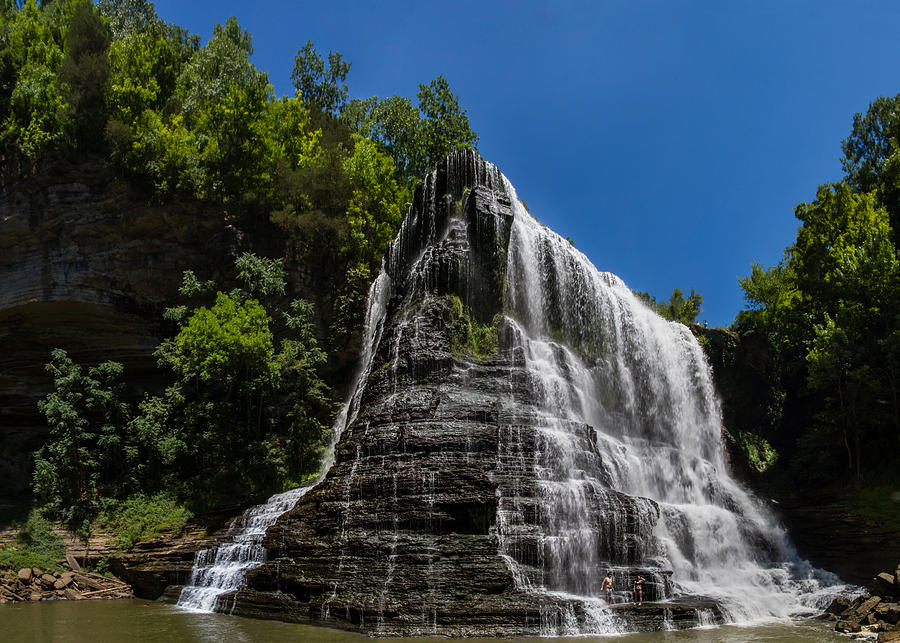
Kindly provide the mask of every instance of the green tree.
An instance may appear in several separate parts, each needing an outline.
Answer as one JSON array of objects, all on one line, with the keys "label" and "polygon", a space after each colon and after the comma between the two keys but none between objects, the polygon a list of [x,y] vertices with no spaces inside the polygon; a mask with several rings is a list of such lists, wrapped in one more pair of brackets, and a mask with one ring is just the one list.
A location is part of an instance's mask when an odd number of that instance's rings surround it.
[{"label": "green tree", "polygon": [[702,309],[703,296],[692,288],[690,294],[686,299],[682,290],[678,288],[674,288],[669,300],[658,301],[647,292],[634,291],[635,295],[657,313],[669,321],[675,321],[687,325],[695,323],[698,316]]},{"label": "green tree", "polygon": [[323,112],[336,114],[342,111],[347,101],[348,89],[345,81],[352,64],[344,60],[339,52],[329,52],[327,66],[310,39],[296,54],[291,79],[299,97],[305,102]]},{"label": "green tree", "polygon": [[846,173],[846,181],[857,194],[874,192],[882,205],[887,209],[890,215],[892,228],[896,231],[900,221],[900,94],[894,97],[880,97],[873,101],[865,114],[858,113],[854,115],[851,134],[841,144],[844,155],[842,161],[843,168]]},{"label": "green tree", "polygon": [[24,163],[32,170],[49,150],[61,146],[63,139],[63,115],[68,109],[63,88],[57,76],[57,70],[63,58],[64,35],[68,17],[61,3],[51,3],[38,6],[36,0],[27,0],[12,16],[7,26],[7,41],[4,48],[5,75],[11,82],[5,90],[8,94],[8,111],[0,135],[7,158]]},{"label": "green tree", "polygon": [[78,3],[70,20],[66,37],[65,55],[59,68],[59,80],[65,83],[69,109],[68,119],[72,142],[79,150],[94,151],[100,149],[104,142],[102,134],[106,121],[106,94],[109,76],[108,52],[110,41],[110,36],[108,28],[92,3],[85,0]]},{"label": "green tree", "polygon": [[230,17],[225,25],[216,25],[213,35],[205,47],[199,50],[185,66],[178,80],[178,89],[184,125],[193,135],[176,139],[190,143],[192,148],[182,156],[188,166],[194,163],[204,170],[197,175],[196,193],[200,196],[236,199],[257,196],[260,190],[260,182],[267,182],[262,125],[264,110],[271,93],[266,74],[257,70],[248,60],[253,51],[250,34],[239,26],[235,17]]},{"label": "green tree", "polygon": [[[285,274],[281,262],[246,254],[236,260],[236,278],[244,285],[227,293],[218,291],[213,305],[171,308],[168,317],[179,322],[179,333],[160,344],[156,354],[173,379],[164,395],[145,398],[134,427],[144,443],[156,445],[156,469],[164,472],[165,483],[199,505],[217,504],[235,493],[252,494],[271,491],[292,484],[315,470],[333,409],[328,390],[315,371],[326,359],[316,343],[310,305],[299,300],[284,302]],[[201,282],[188,270],[180,292],[193,300],[205,300],[214,284]]]},{"label": "green tree", "polygon": [[460,106],[458,96],[452,92],[446,79],[441,75],[427,84],[420,84],[417,96],[419,103],[417,109],[407,97],[395,96],[384,99],[371,98],[351,101],[340,117],[355,132],[378,143],[394,161],[398,182],[412,189],[422,180],[426,173],[440,162],[453,150],[477,147],[478,135],[471,130],[467,114]]},{"label": "green tree", "polygon": [[420,84],[417,96],[419,100],[419,109],[424,119],[422,138],[422,143],[425,149],[427,168],[433,167],[455,149],[476,148],[479,136],[471,130],[467,114],[459,105],[459,97],[451,91],[448,81],[442,76],[438,76],[428,84]]},{"label": "green tree", "polygon": [[131,475],[131,466],[137,454],[135,447],[125,429],[129,416],[128,405],[122,401],[122,365],[115,362],[106,362],[86,370],[75,362],[62,349],[55,349],[47,369],[54,378],[54,390],[37,404],[50,428],[50,439],[35,453],[34,494],[52,516],[60,520],[72,531],[79,533],[87,543],[91,524],[100,511],[100,499],[105,496],[113,497],[125,495],[135,485]]}]

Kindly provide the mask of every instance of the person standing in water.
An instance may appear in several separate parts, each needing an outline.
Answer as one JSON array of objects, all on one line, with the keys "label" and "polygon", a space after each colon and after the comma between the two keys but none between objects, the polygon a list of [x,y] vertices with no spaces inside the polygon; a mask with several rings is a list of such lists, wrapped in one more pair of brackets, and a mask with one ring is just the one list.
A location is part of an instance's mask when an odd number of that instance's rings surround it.
[{"label": "person standing in water", "polygon": [[613,582],[612,573],[611,570],[603,580],[601,584],[601,589],[605,594],[606,602],[611,605],[613,602]]},{"label": "person standing in water", "polygon": [[634,600],[637,606],[642,606],[642,597],[643,585],[645,581],[644,577],[639,574],[634,582],[633,590],[634,594]]}]

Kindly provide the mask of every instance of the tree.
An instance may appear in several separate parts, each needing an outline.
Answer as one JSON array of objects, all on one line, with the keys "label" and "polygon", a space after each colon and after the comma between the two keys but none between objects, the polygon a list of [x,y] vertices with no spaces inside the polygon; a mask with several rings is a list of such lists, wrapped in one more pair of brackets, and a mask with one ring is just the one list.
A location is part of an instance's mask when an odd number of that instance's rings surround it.
[{"label": "tree", "polygon": [[109,30],[92,3],[83,0],[77,4],[69,23],[66,39],[65,56],[59,69],[59,79],[67,86],[71,139],[77,149],[92,151],[99,149],[103,143],[102,133],[106,122],[106,95],[109,76],[108,51],[110,40]]},{"label": "tree", "polygon": [[670,321],[675,321],[687,325],[694,323],[702,308],[703,296],[691,288],[690,295],[685,299],[683,291],[678,288],[674,288],[669,300],[658,301],[646,292],[634,291],[635,296],[664,318]]},{"label": "tree", "polygon": [[394,160],[397,182],[411,190],[424,178],[425,174],[454,150],[477,147],[478,135],[471,130],[466,112],[460,108],[458,96],[452,92],[446,79],[441,75],[427,84],[419,84],[418,107],[414,107],[410,99],[402,96],[394,96],[384,99],[373,98],[351,101],[341,115],[341,119],[355,132],[378,143],[382,150]]},{"label": "tree", "polygon": [[128,406],[121,400],[123,387],[120,381],[123,371],[122,365],[115,362],[106,362],[86,370],[73,361],[64,350],[55,349],[46,368],[53,376],[55,389],[37,404],[50,428],[50,439],[35,453],[34,494],[54,517],[61,520],[72,531],[79,533],[87,545],[91,524],[99,513],[101,497],[121,497],[134,487],[130,468],[137,455],[135,446],[125,429],[129,416]]},{"label": "tree", "polygon": [[313,43],[310,39],[296,54],[294,67],[291,74],[291,79],[299,97],[305,102],[323,112],[334,114],[340,113],[346,104],[348,93],[348,88],[345,82],[352,64],[344,60],[339,52],[329,52],[327,68],[321,56],[316,51]]},{"label": "tree", "polygon": [[841,144],[844,155],[842,163],[848,182],[855,192],[866,193],[878,189],[883,181],[883,170],[886,162],[896,151],[897,142],[900,141],[900,94],[894,97],[879,97],[871,102],[866,114],[856,113],[853,118],[853,125],[851,133]]},{"label": "tree", "polygon": [[133,35],[147,32],[152,30],[158,25],[159,21],[152,3],[145,0],[98,0],[97,6],[101,13],[108,18],[111,30],[116,40],[127,38]]},{"label": "tree", "polygon": [[[858,194],[874,192],[879,201],[889,211],[892,227],[895,232],[900,224],[900,94],[894,97],[880,97],[873,101],[864,115],[859,113],[854,115],[851,134],[841,144],[844,155],[842,163],[848,185]],[[900,242],[895,236],[895,245]]]},{"label": "tree", "polygon": [[856,179],[819,186],[814,201],[799,204],[794,211],[801,224],[795,241],[786,251],[783,262],[767,270],[756,264],[741,283],[751,309],[738,316],[735,327],[744,332],[759,331],[771,339],[781,363],[782,381],[789,398],[785,405],[803,416],[792,420],[800,426],[792,465],[806,477],[832,480],[841,474],[841,464],[859,480],[865,468],[866,454],[874,451],[893,453],[900,447],[900,407],[898,403],[898,377],[897,330],[900,317],[900,263],[893,243],[889,212],[880,204],[877,190],[861,194],[854,189]]},{"label": "tree", "polygon": [[213,36],[204,48],[198,51],[185,66],[178,80],[178,89],[184,126],[194,135],[187,138],[194,148],[185,159],[196,156],[196,163],[203,171],[198,173],[199,184],[194,187],[200,196],[235,199],[258,195],[260,181],[265,181],[264,151],[262,125],[263,114],[271,91],[266,74],[259,71],[250,63],[249,58],[253,51],[250,33],[241,28],[233,16],[223,25],[216,25]]},{"label": "tree", "polygon": [[68,23],[68,4],[54,3],[44,4],[39,8],[35,0],[27,0],[14,14],[7,27],[8,38],[4,53],[5,74],[11,81],[8,91],[8,109],[0,136],[8,158],[27,162],[33,169],[48,151],[61,145],[63,138],[62,115],[68,110],[64,90],[56,74],[63,57],[65,27]]},{"label": "tree", "polygon": [[[169,471],[166,485],[178,487],[182,495],[199,504],[213,505],[235,493],[254,494],[280,489],[315,471],[333,409],[328,390],[315,371],[326,357],[316,343],[309,304],[298,300],[284,303],[285,275],[281,262],[245,253],[236,262],[236,278],[244,286],[216,294],[214,304],[171,308],[166,315],[180,324],[177,334],[161,343],[156,354],[173,379],[163,395],[146,398],[134,426],[145,442],[157,445],[158,469]],[[188,270],[181,287],[182,295],[193,300],[206,300],[216,284],[201,282]]]},{"label": "tree", "polygon": [[422,114],[424,122],[422,140],[425,149],[427,168],[433,167],[454,150],[469,148],[476,149],[479,136],[471,130],[467,114],[460,108],[458,96],[451,91],[447,80],[443,76],[439,76],[426,85],[420,83],[417,95],[419,102],[419,109]]}]

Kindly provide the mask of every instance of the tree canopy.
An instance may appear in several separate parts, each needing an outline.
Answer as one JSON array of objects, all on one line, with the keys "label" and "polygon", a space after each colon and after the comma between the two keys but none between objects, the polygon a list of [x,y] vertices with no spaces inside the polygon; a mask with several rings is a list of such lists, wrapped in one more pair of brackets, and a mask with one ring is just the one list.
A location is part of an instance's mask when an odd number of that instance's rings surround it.
[{"label": "tree canopy", "polygon": [[900,263],[896,243],[898,140],[900,126],[897,98],[877,98],[865,114],[855,114],[851,135],[843,141],[845,178],[839,182],[820,185],[812,202],[798,204],[794,212],[800,224],[795,242],[785,250],[784,260],[768,269],[754,263],[750,274],[740,280],[749,308],[738,315],[734,327],[741,332],[763,334],[772,342],[782,366],[780,384],[792,425],[801,427],[792,450],[794,467],[813,479],[835,479],[847,474],[858,480],[883,470],[882,460],[900,452],[900,408],[898,404],[900,320]]}]

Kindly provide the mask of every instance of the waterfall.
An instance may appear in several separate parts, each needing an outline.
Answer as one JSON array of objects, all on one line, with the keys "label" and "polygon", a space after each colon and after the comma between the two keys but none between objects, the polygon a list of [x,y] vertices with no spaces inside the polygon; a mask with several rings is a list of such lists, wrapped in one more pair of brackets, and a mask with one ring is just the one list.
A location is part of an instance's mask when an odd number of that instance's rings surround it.
[{"label": "waterfall", "polygon": [[247,571],[263,564],[266,560],[266,550],[261,544],[267,530],[279,516],[294,506],[311,487],[300,487],[272,496],[264,504],[251,508],[232,522],[226,534],[227,542],[218,543],[211,548],[197,551],[188,585],[183,587],[176,605],[188,610],[212,613],[218,606],[219,598],[240,588]]},{"label": "waterfall", "polygon": [[[425,178],[370,290],[358,373],[336,421],[323,473],[312,485],[277,495],[237,519],[220,545],[197,553],[190,586],[183,589],[179,605],[197,610],[233,610],[248,570],[258,565],[246,590],[264,593],[278,585],[272,616],[294,619],[298,614],[379,634],[505,635],[614,633],[643,629],[673,629],[724,622],[746,623],[813,612],[839,590],[837,578],[802,561],[767,507],[730,477],[722,438],[722,414],[704,352],[687,327],[665,321],[639,301],[617,276],[598,271],[583,254],[528,214],[502,173],[470,150],[455,153]],[[264,533],[284,513],[280,559],[265,563]],[[494,334],[494,348],[473,351],[463,329]],[[636,576],[644,576],[643,608],[629,607]],[[610,605],[599,587],[611,571],[615,589]]]},{"label": "waterfall", "polygon": [[[783,529],[763,505],[729,476],[721,434],[721,411],[704,353],[687,326],[662,319],[639,301],[617,276],[598,271],[581,252],[526,213],[509,182],[505,183],[515,211],[508,251],[504,311],[509,347],[523,360],[534,409],[535,451],[519,463],[532,468],[537,482],[537,520],[526,520],[513,492],[501,499],[497,518],[500,550],[521,589],[578,596],[596,604],[602,577],[613,571],[616,603],[630,601],[630,585],[638,572],[648,578],[644,600],[668,601],[680,595],[707,597],[720,606],[725,621],[746,622],[813,612],[833,593],[837,578],[800,560]],[[512,423],[503,438],[507,460],[522,449]],[[539,533],[536,553],[523,546],[536,525]],[[520,402],[509,400],[511,416]]]},{"label": "waterfall", "polygon": [[374,347],[378,345],[383,327],[386,303],[390,292],[390,279],[383,270],[370,288],[359,367],[349,397],[342,407],[333,424],[330,442],[321,472],[311,484],[273,495],[263,504],[250,508],[232,522],[225,535],[225,541],[206,549],[197,551],[188,584],[182,588],[176,606],[193,611],[209,612],[225,609],[218,599],[241,589],[247,571],[266,563],[267,553],[262,544],[266,532],[281,515],[293,508],[302,497],[322,481],[334,462],[334,448],[344,430],[356,417],[371,365]]}]

